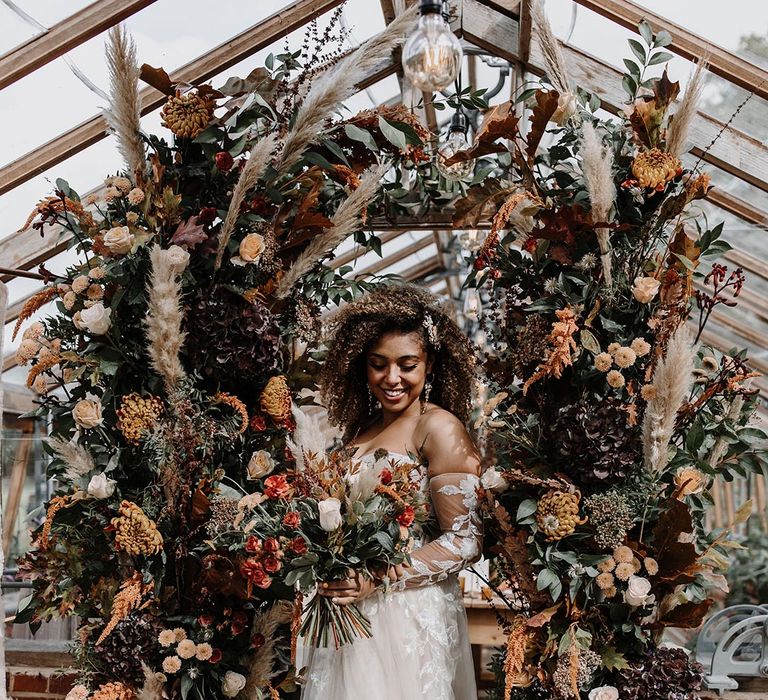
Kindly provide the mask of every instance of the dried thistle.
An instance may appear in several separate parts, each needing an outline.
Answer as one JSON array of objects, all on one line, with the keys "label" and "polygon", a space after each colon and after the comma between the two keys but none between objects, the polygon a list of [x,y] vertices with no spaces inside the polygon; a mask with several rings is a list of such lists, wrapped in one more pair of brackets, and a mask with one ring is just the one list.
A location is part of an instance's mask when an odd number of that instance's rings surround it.
[{"label": "dried thistle", "polygon": [[692,122],[697,112],[698,104],[701,98],[704,86],[704,74],[708,67],[708,53],[697,62],[695,70],[687,86],[679,107],[671,120],[667,133],[666,146],[667,153],[680,157],[684,152],[686,143]]},{"label": "dried thistle", "polygon": [[531,14],[533,21],[537,28],[536,38],[543,55],[547,75],[555,89],[562,94],[569,91],[569,80],[564,58],[558,41],[554,34],[548,19],[541,0],[534,0],[531,7]]},{"label": "dried thistle", "polygon": [[323,132],[322,125],[343,102],[354,93],[359,82],[373,69],[389,57],[394,49],[402,43],[413,27],[416,14],[415,4],[397,17],[384,31],[365,42],[314,81],[296,116],[293,127],[286,137],[281,156],[276,166],[279,173],[287,172],[296,162],[304,150],[318,139]]},{"label": "dried thistle", "polygon": [[696,349],[690,340],[690,334],[685,325],[680,325],[670,339],[665,355],[656,368],[653,376],[651,398],[647,404],[643,420],[642,431],[645,467],[650,473],[657,474],[666,466],[668,459],[668,446],[674,430],[677,414],[684,403],[691,387],[695,363]]},{"label": "dried thistle", "polygon": [[264,641],[260,648],[255,652],[248,665],[247,678],[244,693],[245,700],[260,700],[261,696],[260,691],[268,685],[272,674],[277,640],[277,630],[279,626],[290,622],[293,605],[288,601],[278,601],[266,610],[255,615],[252,628],[252,638],[260,634]]},{"label": "dried thistle", "polygon": [[143,169],[145,158],[144,148],[140,136],[140,125],[141,107],[138,86],[140,71],[136,58],[136,45],[122,25],[117,25],[109,31],[105,54],[110,76],[110,103],[108,108],[103,111],[110,128],[117,136],[118,149],[126,164],[129,174]]},{"label": "dried thistle", "polygon": [[181,305],[181,287],[177,280],[177,270],[169,254],[158,245],[154,245],[150,253],[152,268],[148,288],[148,313],[145,322],[147,330],[148,352],[153,368],[164,379],[167,391],[171,394],[176,386],[186,375],[179,358],[179,352],[187,335],[182,330],[183,313]]},{"label": "dried thistle", "polygon": [[15,325],[11,340],[14,341],[23,323],[29,318],[38,310],[58,295],[58,290],[54,287],[48,287],[41,290],[28,299],[23,306]]},{"label": "dried thistle", "polygon": [[[613,175],[613,151],[609,148],[604,147],[592,123],[586,122],[582,128],[583,137],[581,153],[583,174],[591,205],[592,220],[597,223],[607,223],[608,216],[616,198],[616,191]],[[610,230],[603,226],[594,228],[600,251],[604,283],[608,286],[612,285]]]},{"label": "dried thistle", "polygon": [[241,171],[238,181],[234,189],[228,210],[221,228],[214,269],[218,270],[221,265],[225,251],[233,233],[240,213],[242,203],[247,192],[254,187],[258,180],[262,175],[271,158],[277,142],[277,134],[269,134],[256,143],[251,149],[250,155]]},{"label": "dried thistle", "polygon": [[62,477],[67,480],[72,481],[84,476],[96,468],[92,457],[89,451],[84,447],[74,442],[66,440],[56,436],[48,438],[47,443],[58,457],[66,464],[67,468]]},{"label": "dried thistle", "polygon": [[322,234],[315,236],[307,247],[296,260],[280,281],[276,291],[277,298],[285,298],[297,282],[324,256],[335,248],[362,225],[362,219],[370,202],[378,190],[381,179],[391,166],[388,162],[367,170],[361,177],[359,186],[342,202],[331,220],[332,226],[324,230]]}]

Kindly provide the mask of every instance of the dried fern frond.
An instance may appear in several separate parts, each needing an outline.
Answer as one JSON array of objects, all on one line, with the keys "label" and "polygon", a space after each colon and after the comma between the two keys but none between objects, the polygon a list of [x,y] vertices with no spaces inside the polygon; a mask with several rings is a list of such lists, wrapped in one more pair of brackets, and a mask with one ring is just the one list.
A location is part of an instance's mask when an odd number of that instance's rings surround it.
[{"label": "dried fern frond", "polygon": [[118,149],[126,164],[129,174],[144,168],[145,156],[143,144],[139,135],[140,129],[140,112],[141,108],[138,84],[140,76],[140,69],[137,63],[135,44],[122,25],[118,25],[109,30],[106,51],[106,58],[110,79],[110,105],[104,112],[104,116],[117,138]]},{"label": "dried fern frond", "polygon": [[537,28],[536,39],[542,52],[545,64],[546,73],[555,89],[562,94],[569,91],[569,80],[564,58],[559,43],[552,29],[543,6],[540,0],[534,0],[531,9],[531,15],[534,23]]},{"label": "dried fern frond", "polygon": [[[583,174],[591,205],[593,222],[606,223],[616,197],[616,190],[613,174],[614,159],[612,149],[604,147],[593,125],[587,121],[582,128],[583,138],[581,152]],[[612,282],[610,231],[607,227],[596,227],[595,231],[600,251],[604,283],[609,287]]]},{"label": "dried fern frond", "polygon": [[69,481],[73,481],[84,476],[96,468],[94,461],[89,451],[83,446],[71,441],[65,440],[56,436],[48,438],[47,443],[56,455],[67,465],[67,469],[62,476]]},{"label": "dried fern frond", "polygon": [[333,250],[351,234],[362,226],[362,219],[369,204],[378,190],[381,179],[390,167],[390,163],[384,163],[365,172],[361,177],[359,186],[342,202],[331,220],[332,225],[314,238],[283,276],[276,291],[277,298],[285,298],[297,282],[321,259],[329,252]]},{"label": "dried fern frond", "polygon": [[239,216],[242,203],[248,191],[253,188],[265,170],[272,156],[276,146],[277,138],[276,134],[269,134],[256,143],[251,149],[250,155],[243,168],[233,192],[229,207],[221,228],[214,269],[219,269],[228,244],[234,230]]},{"label": "dried fern frond", "polygon": [[693,379],[694,362],[697,348],[691,343],[690,333],[685,325],[680,325],[669,341],[665,355],[656,368],[653,376],[651,398],[648,402],[643,419],[642,434],[645,466],[650,473],[657,474],[663,470],[669,460],[668,447],[673,433],[678,412],[688,396]]},{"label": "dried fern frond", "polygon": [[354,94],[357,85],[374,69],[391,56],[393,49],[403,42],[412,29],[415,22],[417,8],[415,4],[394,20],[384,31],[368,40],[342,59],[332,68],[314,80],[299,109],[292,128],[286,137],[281,156],[276,166],[278,172],[284,173],[294,165],[304,150],[323,134],[322,125],[347,98]]},{"label": "dried fern frond", "polygon": [[167,391],[171,393],[174,388],[186,375],[179,358],[179,353],[187,334],[182,331],[183,313],[181,303],[181,288],[177,278],[177,271],[167,251],[163,250],[159,245],[154,245],[150,253],[152,269],[148,285],[148,313],[145,322],[148,345],[148,353],[154,370],[164,379]]},{"label": "dried fern frond", "polygon": [[699,103],[703,92],[705,72],[708,67],[708,53],[697,62],[694,72],[686,88],[684,95],[668,129],[666,148],[667,152],[674,156],[681,156],[684,152],[693,119],[697,113]]}]

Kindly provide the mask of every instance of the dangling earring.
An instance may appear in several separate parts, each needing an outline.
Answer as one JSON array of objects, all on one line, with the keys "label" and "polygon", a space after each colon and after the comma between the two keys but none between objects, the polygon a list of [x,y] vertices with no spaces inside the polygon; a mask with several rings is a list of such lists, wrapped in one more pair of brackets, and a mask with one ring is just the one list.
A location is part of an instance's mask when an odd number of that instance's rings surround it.
[{"label": "dangling earring", "polygon": [[378,406],[378,401],[374,395],[370,386],[367,387],[368,391],[369,409],[369,414],[373,414],[377,410]]},{"label": "dangling earring", "polygon": [[428,377],[425,383],[424,388],[424,402],[428,404],[432,388],[432,381],[431,377]]}]

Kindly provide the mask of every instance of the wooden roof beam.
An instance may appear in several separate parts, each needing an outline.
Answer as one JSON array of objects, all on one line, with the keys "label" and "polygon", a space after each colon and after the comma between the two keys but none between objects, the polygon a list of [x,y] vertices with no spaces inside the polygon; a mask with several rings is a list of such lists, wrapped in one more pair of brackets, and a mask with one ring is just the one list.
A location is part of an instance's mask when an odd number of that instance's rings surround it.
[{"label": "wooden roof beam", "polygon": [[384,255],[381,259],[377,261],[368,267],[355,274],[355,279],[376,275],[385,270],[390,266],[412,255],[425,249],[434,243],[432,236],[426,236],[388,255]]},{"label": "wooden roof beam", "polygon": [[[638,25],[644,19],[652,26],[654,32],[665,29],[672,37],[672,42],[667,48],[686,59],[698,61],[706,56],[711,72],[742,88],[754,93],[764,99],[768,99],[768,71],[746,60],[677,24],[629,0],[574,0],[579,4],[600,15],[636,33]],[[728,11],[724,6],[723,11]]]},{"label": "wooden roof beam", "polygon": [[[280,39],[317,16],[341,4],[344,0],[296,0],[295,2],[175,71],[171,75],[172,80],[199,84]],[[106,137],[107,125],[103,115],[95,116],[8,164],[0,170],[0,195],[63,161],[74,154]],[[167,97],[150,86],[141,91],[141,113],[146,114],[161,106]]]},{"label": "wooden roof beam", "polygon": [[152,4],[156,0],[97,0],[59,22],[45,31],[0,56],[0,90],[8,86],[104,31],[118,24],[130,16]]}]

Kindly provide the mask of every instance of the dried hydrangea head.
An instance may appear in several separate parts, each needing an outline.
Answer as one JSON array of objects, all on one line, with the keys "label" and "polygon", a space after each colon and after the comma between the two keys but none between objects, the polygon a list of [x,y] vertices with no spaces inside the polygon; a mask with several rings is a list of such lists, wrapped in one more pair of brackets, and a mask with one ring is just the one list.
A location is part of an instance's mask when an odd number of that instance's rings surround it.
[{"label": "dried hydrangea head", "polygon": [[122,500],[120,508],[120,516],[113,518],[111,522],[116,531],[115,542],[117,548],[125,551],[133,556],[143,555],[148,556],[159,553],[163,546],[163,539],[154,522],[148,518],[139,506],[127,500]]},{"label": "dried hydrangea head", "polygon": [[595,532],[594,537],[596,544],[603,549],[611,550],[623,544],[628,532],[634,524],[632,510],[626,496],[614,490],[610,490],[604,493],[593,494],[586,499],[584,505],[589,517],[589,521]]},{"label": "dried hydrangea head", "polygon": [[552,489],[542,496],[538,502],[536,514],[536,521],[539,528],[547,537],[548,541],[560,540],[574,532],[577,526],[586,523],[586,518],[579,518],[580,493],[570,493]]}]

